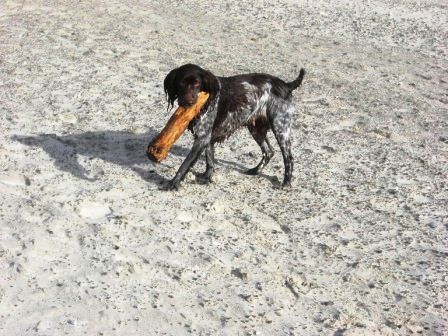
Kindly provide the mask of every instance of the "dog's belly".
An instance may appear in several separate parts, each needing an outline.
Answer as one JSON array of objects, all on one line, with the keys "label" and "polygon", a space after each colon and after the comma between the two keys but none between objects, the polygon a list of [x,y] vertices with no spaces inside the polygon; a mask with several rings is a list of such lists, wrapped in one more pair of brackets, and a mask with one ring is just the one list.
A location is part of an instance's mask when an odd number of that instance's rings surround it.
[{"label": "dog's belly", "polygon": [[243,127],[251,125],[255,125],[256,121],[260,119],[267,120],[266,114],[266,110],[265,106],[257,106],[255,105],[248,108],[241,108],[240,110],[230,111],[226,112],[225,116],[218,115],[213,127],[212,138],[212,142],[222,142],[231,136],[234,132]]},{"label": "dog's belly", "polygon": [[252,84],[245,80],[237,78],[224,85],[222,91],[218,105],[217,115],[213,126],[212,139],[213,142],[221,142],[225,140],[237,130],[242,127],[250,125],[255,125],[256,121],[261,118],[267,121],[267,106],[271,98],[271,85],[267,83],[259,86]]}]

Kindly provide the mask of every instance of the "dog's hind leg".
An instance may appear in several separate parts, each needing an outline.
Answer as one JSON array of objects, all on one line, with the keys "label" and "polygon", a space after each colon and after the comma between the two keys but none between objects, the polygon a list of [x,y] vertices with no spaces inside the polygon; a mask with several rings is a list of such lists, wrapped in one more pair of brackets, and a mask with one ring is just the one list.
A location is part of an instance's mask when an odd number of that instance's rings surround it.
[{"label": "dog's hind leg", "polygon": [[251,175],[258,175],[262,170],[269,162],[273,155],[273,150],[267,138],[268,125],[267,122],[260,121],[262,119],[257,119],[254,124],[247,125],[252,136],[257,143],[260,147],[262,152],[262,158],[260,162],[254,167],[246,171],[246,174]]},{"label": "dog's hind leg", "polygon": [[284,174],[283,187],[290,187],[292,178],[293,168],[293,159],[291,149],[291,123],[294,110],[292,103],[286,100],[279,100],[272,105],[273,108],[270,121],[272,130],[280,147],[282,153],[284,164]]}]

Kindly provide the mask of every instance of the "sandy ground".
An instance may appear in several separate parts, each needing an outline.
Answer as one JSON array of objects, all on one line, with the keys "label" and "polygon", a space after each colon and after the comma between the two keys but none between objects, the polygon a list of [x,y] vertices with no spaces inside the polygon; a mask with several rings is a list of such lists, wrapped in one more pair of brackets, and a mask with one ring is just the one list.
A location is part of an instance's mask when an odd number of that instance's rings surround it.
[{"label": "sandy ground", "polygon": [[[351,1],[246,1],[123,1],[3,1],[0,7],[0,335],[448,335],[448,189],[448,7],[445,0]],[[213,185],[201,186],[190,173],[179,192],[160,192],[157,186],[173,176],[191,146],[192,136],[185,133],[163,164],[150,164],[144,153],[149,140],[159,132],[168,118],[162,84],[167,71],[186,62],[196,63],[220,76],[247,72],[267,72],[292,81],[302,66],[308,71],[302,87],[295,94],[296,116],[293,124],[295,173],[292,191],[277,189],[284,170],[279,150],[261,177],[244,175],[260,158],[259,148],[244,129],[216,150],[219,166]],[[201,161],[193,171],[200,172],[205,166]]]}]

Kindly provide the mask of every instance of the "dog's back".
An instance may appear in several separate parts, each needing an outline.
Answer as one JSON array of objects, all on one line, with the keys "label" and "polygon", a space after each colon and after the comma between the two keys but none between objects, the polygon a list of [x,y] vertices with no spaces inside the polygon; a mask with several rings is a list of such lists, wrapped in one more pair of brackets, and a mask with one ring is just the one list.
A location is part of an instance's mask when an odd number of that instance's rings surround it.
[{"label": "dog's back", "polygon": [[229,77],[218,77],[221,87],[219,95],[218,108],[216,119],[214,124],[212,140],[215,142],[222,142],[238,129],[241,127],[255,124],[256,122],[266,124],[270,129],[269,121],[273,116],[269,115],[277,110],[278,103],[283,101],[286,103],[290,101],[292,91],[299,87],[303,79],[305,73],[302,68],[297,79],[291,82],[286,82],[279,78],[268,74],[255,73],[245,74]]}]

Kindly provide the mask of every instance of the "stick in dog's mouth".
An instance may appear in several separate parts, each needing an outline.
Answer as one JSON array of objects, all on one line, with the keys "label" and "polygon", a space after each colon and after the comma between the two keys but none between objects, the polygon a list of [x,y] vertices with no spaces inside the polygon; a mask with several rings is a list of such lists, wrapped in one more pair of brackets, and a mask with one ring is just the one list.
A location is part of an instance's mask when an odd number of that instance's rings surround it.
[{"label": "stick in dog's mouth", "polygon": [[205,92],[199,92],[197,100],[195,104],[189,107],[178,107],[167,123],[163,130],[152,140],[147,149],[147,154],[150,159],[155,162],[159,162],[166,158],[170,150],[173,145],[183,133],[188,126],[189,123],[197,116],[209,97],[209,94]]}]

